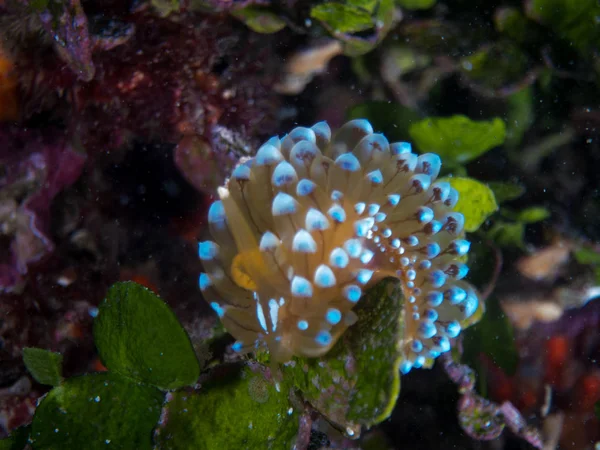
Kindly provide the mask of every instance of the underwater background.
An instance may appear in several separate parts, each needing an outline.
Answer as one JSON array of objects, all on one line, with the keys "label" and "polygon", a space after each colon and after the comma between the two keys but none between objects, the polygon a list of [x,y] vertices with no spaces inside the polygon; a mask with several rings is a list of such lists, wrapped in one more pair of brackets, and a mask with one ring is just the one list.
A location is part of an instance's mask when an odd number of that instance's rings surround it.
[{"label": "underwater background", "polygon": [[600,449],[600,99],[600,3],[596,0],[14,0],[0,0],[0,449],[126,449]]}]

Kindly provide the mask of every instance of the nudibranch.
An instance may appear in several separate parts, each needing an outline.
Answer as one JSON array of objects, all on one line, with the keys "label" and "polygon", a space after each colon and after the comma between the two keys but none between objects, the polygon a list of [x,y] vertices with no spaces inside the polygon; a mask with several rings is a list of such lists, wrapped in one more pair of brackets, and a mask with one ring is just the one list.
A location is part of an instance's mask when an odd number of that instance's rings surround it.
[{"label": "nudibranch", "polygon": [[199,254],[205,270],[199,277],[200,289],[228,331],[237,339],[233,348],[245,354],[265,345],[274,361],[287,362],[294,356],[318,357],[329,351],[346,329],[358,320],[353,309],[368,288],[387,276],[399,279],[405,300],[405,335],[401,370],[405,373],[450,350],[450,340],[461,333],[461,322],[473,315],[479,303],[475,289],[463,279],[469,270],[462,261],[471,244],[463,238],[464,216],[453,210],[459,195],[446,181],[435,181],[442,165],[439,156],[429,153],[416,156],[407,142],[390,143],[382,134],[376,134],[367,119],[351,120],[334,133],[324,121],[309,128],[298,127],[282,138],[273,137],[261,146],[254,157],[242,159],[218,193],[219,199],[211,205],[208,214],[209,229],[214,241],[199,242]]}]

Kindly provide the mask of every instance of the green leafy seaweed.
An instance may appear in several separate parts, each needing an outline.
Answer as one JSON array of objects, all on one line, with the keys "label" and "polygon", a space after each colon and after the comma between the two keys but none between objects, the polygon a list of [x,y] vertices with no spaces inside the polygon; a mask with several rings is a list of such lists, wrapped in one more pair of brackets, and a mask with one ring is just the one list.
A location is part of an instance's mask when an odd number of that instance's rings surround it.
[{"label": "green leafy seaweed", "polygon": [[59,385],[62,381],[62,364],[63,358],[61,354],[38,348],[23,348],[23,360],[26,367],[31,374],[38,383],[53,386]]},{"label": "green leafy seaweed", "polygon": [[258,33],[270,34],[282,30],[286,25],[282,19],[274,13],[265,8],[253,6],[249,6],[244,8],[238,9],[232,12],[232,15],[246,24],[249,28]]},{"label": "green leafy seaweed", "polygon": [[142,286],[132,282],[121,282],[112,286],[99,309],[99,313],[94,325],[95,342],[105,366],[110,370],[136,380],[152,384],[163,389],[172,389],[194,384],[199,376],[200,368],[188,336],[171,310],[156,294]]},{"label": "green leafy seaweed", "polygon": [[52,389],[36,409],[30,436],[34,449],[55,450],[92,450],[109,448],[126,450],[135,449],[141,450],[153,448],[152,439],[152,431],[159,419],[164,394],[152,386],[142,385],[132,382],[123,377],[109,373],[95,373],[68,379],[59,386]]},{"label": "green leafy seaweed", "polygon": [[252,368],[245,366],[241,371],[237,366],[216,369],[212,379],[198,391],[179,391],[172,394],[165,406],[166,414],[156,433],[156,440],[160,448],[165,450],[188,449],[212,449],[235,450],[243,448],[256,449],[279,449],[290,448],[298,429],[299,414],[289,403],[287,390],[277,390],[272,380],[267,380],[264,375],[265,370],[259,367]]},{"label": "green leafy seaweed", "polygon": [[487,185],[493,192],[497,202],[499,204],[514,200],[520,197],[524,194],[525,190],[524,186],[518,183],[508,182],[491,182]]},{"label": "green leafy seaweed", "polygon": [[414,10],[424,9],[428,9],[434,6],[437,0],[396,0],[397,5],[403,8]]},{"label": "green leafy seaweed", "polygon": [[360,432],[361,426],[370,426],[384,420],[390,415],[399,394],[400,386],[399,366],[401,362],[401,345],[403,337],[403,319],[402,310],[403,298],[398,284],[391,280],[384,280],[369,291],[361,300],[355,310],[359,318],[357,323],[346,332],[330,352],[322,358],[316,359],[296,358],[293,363],[284,366],[284,380],[297,388],[304,399],[331,421],[337,424],[351,434]]},{"label": "green leafy seaweed", "polygon": [[464,229],[468,232],[474,232],[480,227],[491,214],[498,210],[498,206],[493,191],[486,185],[472,178],[454,177],[444,179],[450,183],[452,187],[458,191],[459,197],[455,210],[463,214],[465,219]]},{"label": "green leafy seaweed", "polygon": [[343,43],[344,53],[349,56],[360,56],[374,49],[383,39],[391,29],[394,19],[394,7],[393,0],[347,0],[342,2],[329,2],[318,4],[311,9],[311,17],[317,20],[335,37]]},{"label": "green leafy seaweed", "polygon": [[438,154],[446,164],[461,164],[471,161],[491,149],[502,144],[505,139],[506,127],[503,121],[498,118],[487,121],[473,121],[466,116],[457,115],[450,117],[437,117],[425,119],[410,126],[409,131],[410,135],[420,152],[433,152]]},{"label": "green leafy seaweed", "polygon": [[600,3],[596,0],[532,0],[526,3],[526,13],[531,18],[540,22],[548,27],[566,41],[572,43],[584,56],[590,56],[593,48],[597,49],[600,42],[600,27],[597,22],[600,15]]}]

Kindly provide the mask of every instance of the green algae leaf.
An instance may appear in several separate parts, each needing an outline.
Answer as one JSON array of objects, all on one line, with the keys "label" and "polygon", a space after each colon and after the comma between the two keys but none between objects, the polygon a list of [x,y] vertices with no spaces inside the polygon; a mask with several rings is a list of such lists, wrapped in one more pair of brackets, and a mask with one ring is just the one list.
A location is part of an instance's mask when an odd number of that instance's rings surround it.
[{"label": "green algae leaf", "polygon": [[526,40],[528,33],[528,29],[531,25],[522,13],[520,9],[512,7],[503,7],[497,9],[494,15],[494,24],[497,31],[506,35],[518,43],[522,43]]},{"label": "green algae leaf", "polygon": [[524,240],[525,228],[525,224],[521,222],[514,222],[496,221],[492,227],[486,233],[488,237],[498,245],[504,247],[509,247],[524,248],[525,246]]},{"label": "green algae leaf", "polygon": [[511,323],[504,313],[497,298],[491,297],[487,302],[486,306],[487,312],[478,323],[464,331],[463,345],[464,347],[463,362],[472,367],[476,367],[479,353],[484,353],[499,367],[508,375],[514,374],[518,365],[519,357],[518,351],[515,344],[514,332]]},{"label": "green algae leaf", "polygon": [[238,19],[245,23],[249,28],[258,33],[269,34],[277,32],[285,28],[286,24],[283,20],[274,13],[265,8],[249,6],[233,11],[231,14]]},{"label": "green algae leaf", "polygon": [[393,0],[348,0],[337,2],[327,2],[314,6],[311,10],[311,17],[317,20],[336,38],[343,44],[343,52],[348,56],[354,57],[362,55],[374,49],[383,39],[392,27],[394,20],[394,5]]},{"label": "green algae leaf", "polygon": [[428,9],[434,6],[437,0],[396,0],[395,3],[400,7],[412,10]]},{"label": "green algae leaf", "polygon": [[455,207],[455,211],[462,213],[465,219],[464,229],[468,232],[474,232],[480,227],[491,214],[498,210],[498,206],[493,191],[486,185],[472,178],[454,177],[443,179],[451,184],[451,186],[458,191],[459,195],[458,201]]},{"label": "green algae leaf", "polygon": [[32,424],[30,439],[34,449],[55,450],[135,449],[140,450],[153,449],[152,431],[159,419],[164,395],[161,391],[151,386],[137,384],[118,375],[105,372],[85,375],[69,379],[59,386],[52,389],[37,407]]},{"label": "green algae leaf", "polygon": [[539,222],[544,220],[550,216],[550,212],[547,208],[541,207],[530,207],[518,212],[516,217],[517,221],[528,224]]},{"label": "green algae leaf", "polygon": [[493,192],[497,202],[499,204],[514,200],[522,196],[525,192],[524,186],[518,183],[506,182],[491,182],[487,184]]},{"label": "green algae leaf", "polygon": [[354,33],[366,30],[373,27],[373,20],[370,12],[348,4],[328,2],[313,7],[311,11],[311,17],[327,24],[333,31],[341,33]]},{"label": "green algae leaf", "polygon": [[507,99],[507,106],[508,108],[507,115],[506,146],[511,150],[517,148],[520,144],[526,132],[534,122],[535,116],[533,108],[533,89],[529,87],[511,95]]},{"label": "green algae leaf", "polygon": [[600,42],[600,27],[598,23],[600,15],[600,3],[596,0],[531,0],[526,3],[526,13],[529,18],[539,21],[577,49],[586,56],[592,56],[592,49],[598,49]]},{"label": "green algae leaf", "polygon": [[63,358],[61,354],[38,348],[23,348],[23,360],[26,367],[36,381],[41,384],[53,386],[59,385],[62,381],[62,364]]},{"label": "green algae leaf", "polygon": [[297,389],[303,398],[330,421],[337,424],[350,435],[356,435],[363,425],[367,427],[381,422],[389,417],[399,395],[400,383],[401,344],[403,339],[403,298],[399,285],[396,281],[388,279],[376,285],[363,297],[354,310],[359,318],[356,324],[349,329],[327,355],[321,358],[296,358],[294,362],[283,367],[284,382],[289,383]]},{"label": "green algae leaf", "polygon": [[265,370],[255,363],[252,368],[248,366],[241,368],[237,365],[223,366],[216,369],[207,383],[203,383],[202,390],[179,391],[169,394],[164,410],[164,417],[156,431],[155,438],[159,448],[163,450],[203,450],[271,449],[275,450],[291,448],[298,430],[299,414],[290,404],[287,390],[277,391],[273,382],[264,377]]},{"label": "green algae leaf", "polygon": [[24,450],[28,442],[31,429],[30,424],[25,426],[22,426],[12,431],[10,436],[4,439],[0,439],[0,450]]},{"label": "green algae leaf", "polygon": [[488,90],[493,94],[500,96],[505,96],[503,88],[513,88],[513,86],[528,82],[525,78],[528,65],[528,58],[518,45],[505,41],[500,41],[489,45],[487,45],[470,55],[462,59],[460,65],[462,74],[470,81]]},{"label": "green algae leaf", "polygon": [[574,252],[574,256],[576,260],[579,264],[586,265],[600,265],[600,252],[595,251],[592,249],[583,247],[578,249]]},{"label": "green algae leaf", "polygon": [[94,334],[95,342],[103,362],[108,369],[133,379],[154,385],[162,389],[172,389],[194,384],[198,378],[200,370],[190,339],[171,310],[156,294],[144,287],[133,282],[121,282],[112,286],[100,307],[94,326]]},{"label": "green algae leaf", "polygon": [[409,134],[421,153],[433,152],[439,155],[444,163],[454,165],[466,163],[480,156],[492,148],[504,143],[506,132],[506,127],[503,121],[498,118],[488,121],[472,121],[468,117],[460,115],[449,117],[438,117],[428,118],[412,125],[409,129]]}]

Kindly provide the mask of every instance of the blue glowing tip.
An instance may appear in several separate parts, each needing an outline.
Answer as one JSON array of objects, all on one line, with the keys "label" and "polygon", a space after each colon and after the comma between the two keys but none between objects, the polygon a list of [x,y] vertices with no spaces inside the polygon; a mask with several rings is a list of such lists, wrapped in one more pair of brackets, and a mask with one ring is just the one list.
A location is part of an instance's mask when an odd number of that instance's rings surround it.
[{"label": "blue glowing tip", "polygon": [[391,194],[386,198],[388,198],[388,202],[391,206],[395,206],[400,202],[401,196],[398,194]]},{"label": "blue glowing tip", "polygon": [[366,208],[366,204],[364,202],[360,202],[355,204],[354,208],[357,214],[362,215]]},{"label": "blue glowing tip", "polygon": [[292,242],[292,250],[296,252],[305,253],[315,253],[317,250],[317,245],[313,237],[308,231],[301,229],[295,235]]},{"label": "blue glowing tip", "polygon": [[446,280],[446,275],[440,270],[434,270],[436,271],[432,271],[429,275],[430,281],[433,287],[435,288],[439,288],[443,286],[445,284]]},{"label": "blue glowing tip", "polygon": [[315,341],[320,345],[322,346],[326,346],[330,345],[332,341],[332,337],[330,333],[328,331],[322,330],[323,331],[319,331],[315,337]]},{"label": "blue glowing tip", "polygon": [[442,293],[437,291],[431,291],[427,294],[426,299],[427,297],[427,303],[430,307],[435,308],[441,305],[443,301],[444,297]]},{"label": "blue glowing tip", "polygon": [[236,341],[231,347],[233,351],[237,352],[241,351],[243,347],[243,343],[240,341]]},{"label": "blue glowing tip", "polygon": [[445,291],[445,295],[449,302],[454,305],[461,303],[466,299],[467,295],[466,291],[461,288],[456,286],[453,286]]},{"label": "blue glowing tip", "polygon": [[368,249],[365,249],[360,256],[360,260],[363,264],[367,264],[371,261],[374,256],[374,252]]},{"label": "blue glowing tip", "polygon": [[461,239],[457,239],[452,242],[450,246],[450,251],[454,254],[458,256],[463,256],[469,252],[471,243],[469,241]]},{"label": "blue glowing tip", "polygon": [[355,172],[361,169],[361,166],[359,161],[354,154],[350,153],[344,153],[335,160],[335,164],[344,170],[348,171]]},{"label": "blue glowing tip", "polygon": [[283,157],[278,149],[274,145],[266,144],[261,146],[257,153],[255,157],[255,164],[260,165],[271,165],[283,159]]},{"label": "blue glowing tip", "polygon": [[239,164],[233,171],[231,177],[237,180],[249,180],[250,178],[251,170],[249,166],[245,164]]},{"label": "blue glowing tip", "polygon": [[329,223],[327,217],[320,211],[312,207],[306,214],[305,225],[308,231],[323,231],[329,227]]},{"label": "blue glowing tip", "polygon": [[430,242],[432,243],[428,243],[425,249],[428,260],[434,258],[440,254],[441,250],[440,245],[436,242]]},{"label": "blue glowing tip", "polygon": [[336,278],[331,268],[326,265],[322,264],[316,270],[314,276],[314,281],[317,286],[323,288],[327,288],[332,287],[336,285]]},{"label": "blue glowing tip", "polygon": [[206,273],[201,273],[199,277],[199,286],[201,290],[205,290],[206,289],[212,285],[212,283],[209,277]]},{"label": "blue glowing tip", "polygon": [[375,203],[368,205],[367,212],[369,216],[373,216],[378,213],[380,209],[380,205]]},{"label": "blue glowing tip", "polygon": [[276,249],[280,242],[279,238],[271,232],[268,231],[263,234],[260,241],[259,248],[262,251],[270,251]]},{"label": "blue glowing tip", "polygon": [[360,240],[358,239],[348,239],[344,244],[344,248],[348,253],[351,258],[357,258],[361,255],[362,249],[362,245]]},{"label": "blue glowing tip", "polygon": [[416,339],[412,341],[411,346],[411,350],[415,353],[420,353],[423,349],[423,345],[421,341]]},{"label": "blue glowing tip", "polygon": [[327,311],[326,315],[326,319],[331,325],[335,325],[339,323],[340,322],[342,317],[341,313],[338,309],[334,308],[329,308]]},{"label": "blue glowing tip", "polygon": [[276,167],[273,172],[272,179],[272,184],[277,187],[284,186],[294,182],[297,178],[296,171],[290,163],[286,161],[281,161]]},{"label": "blue glowing tip", "polygon": [[411,153],[412,151],[412,147],[410,143],[408,142],[397,142],[390,145],[390,148],[392,155],[396,155],[404,153]]},{"label": "blue glowing tip", "polygon": [[330,255],[329,262],[334,267],[342,269],[348,265],[349,261],[349,257],[347,253],[343,249],[338,247],[333,250]]},{"label": "blue glowing tip", "polygon": [[376,170],[367,174],[367,178],[371,183],[376,184],[381,184],[383,181],[383,176],[380,170]]},{"label": "blue glowing tip", "polygon": [[420,207],[417,211],[416,216],[418,221],[423,224],[428,223],[434,218],[434,213],[432,209],[427,207]]},{"label": "blue glowing tip", "polygon": [[299,330],[304,331],[308,329],[309,325],[307,321],[305,320],[300,320],[297,322],[297,326]]},{"label": "blue glowing tip", "polygon": [[272,212],[273,216],[278,216],[292,214],[297,211],[297,203],[295,199],[291,196],[283,192],[279,192],[274,199],[272,205]]},{"label": "blue glowing tip", "polygon": [[316,184],[312,181],[307,179],[304,179],[300,180],[296,187],[296,192],[298,196],[305,196],[309,195],[315,190],[316,186]]},{"label": "blue glowing tip", "polygon": [[368,283],[373,275],[373,271],[366,269],[361,269],[357,271],[356,278],[359,283],[364,284]]},{"label": "blue glowing tip", "polygon": [[372,228],[374,224],[374,219],[370,217],[364,219],[358,220],[354,223],[354,227],[356,236],[361,237],[367,237]]},{"label": "blue glowing tip", "polygon": [[225,312],[223,308],[216,302],[211,302],[210,305],[212,309],[216,312],[219,318],[221,318],[223,317]]},{"label": "blue glowing tip", "polygon": [[337,190],[333,190],[331,193],[330,197],[332,201],[339,201],[343,198],[343,194],[341,191]]},{"label": "blue glowing tip", "polygon": [[300,297],[311,297],[313,294],[312,284],[305,278],[298,276],[294,276],[291,283],[291,292],[293,296]]},{"label": "blue glowing tip", "polygon": [[412,367],[412,363],[406,360],[401,363],[400,368],[401,373],[405,375],[409,373],[411,371]]},{"label": "blue glowing tip", "polygon": [[418,328],[418,332],[419,336],[423,339],[429,339],[436,335],[437,331],[436,327],[433,323],[424,321],[422,322],[421,322]]},{"label": "blue glowing tip", "polygon": [[200,259],[206,261],[214,259],[218,254],[219,246],[214,242],[210,241],[198,242],[198,254]]},{"label": "blue glowing tip", "polygon": [[346,298],[353,303],[355,303],[359,301],[362,295],[362,291],[360,287],[356,285],[349,285],[344,288],[344,289],[343,293]]},{"label": "blue glowing tip", "polygon": [[217,225],[223,225],[226,220],[226,215],[225,210],[221,201],[220,200],[212,203],[209,209],[208,214],[208,220],[210,224]]},{"label": "blue glowing tip", "polygon": [[328,211],[328,214],[335,222],[339,223],[343,223],[346,219],[346,215],[345,211],[341,206],[336,204],[337,205],[333,205]]},{"label": "blue glowing tip", "polygon": [[461,331],[461,327],[459,322],[457,321],[451,321],[446,325],[445,330],[446,334],[451,338],[455,338],[458,337]]}]

